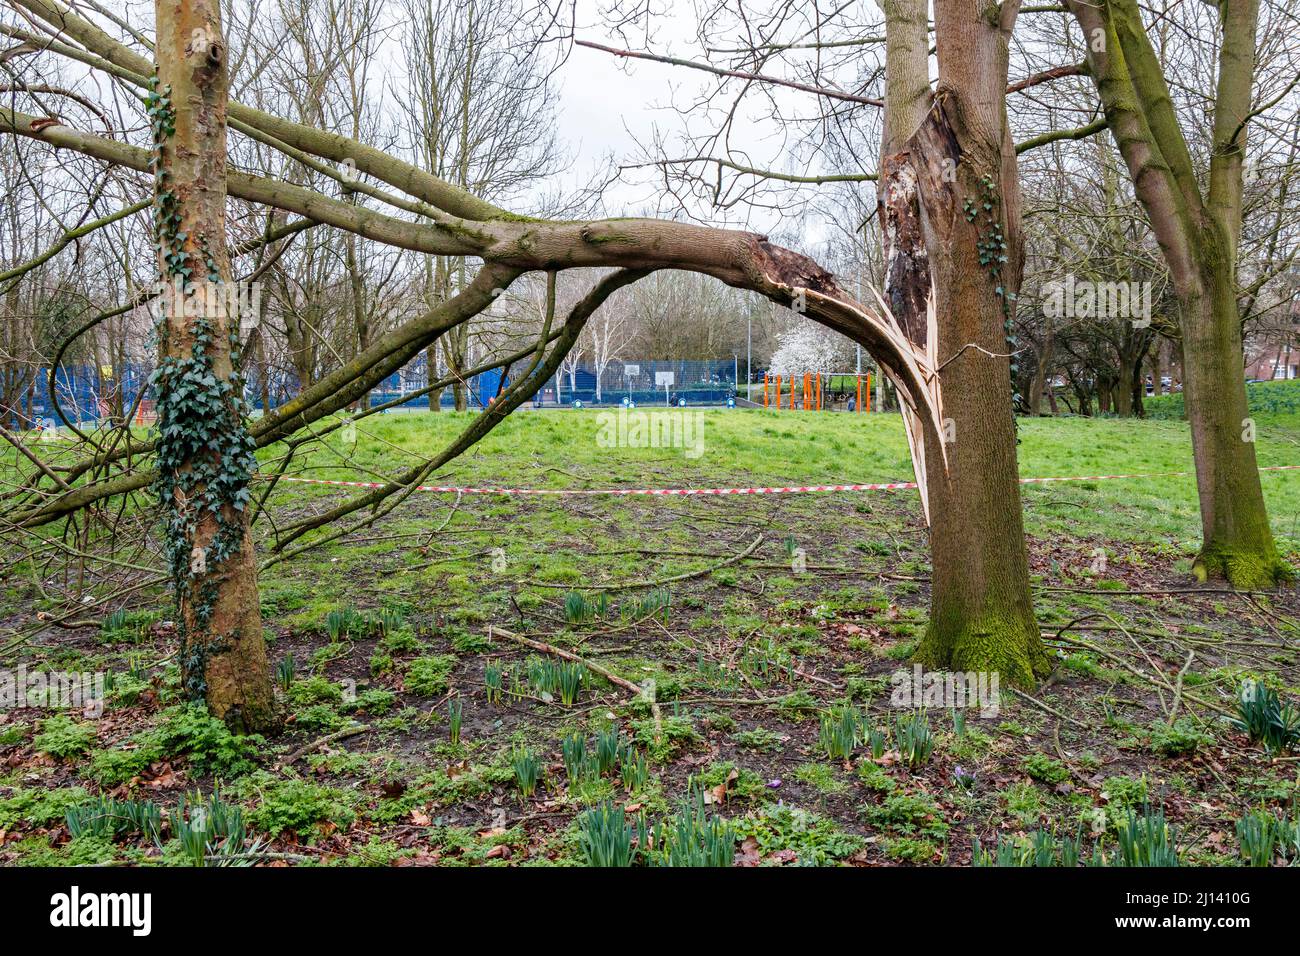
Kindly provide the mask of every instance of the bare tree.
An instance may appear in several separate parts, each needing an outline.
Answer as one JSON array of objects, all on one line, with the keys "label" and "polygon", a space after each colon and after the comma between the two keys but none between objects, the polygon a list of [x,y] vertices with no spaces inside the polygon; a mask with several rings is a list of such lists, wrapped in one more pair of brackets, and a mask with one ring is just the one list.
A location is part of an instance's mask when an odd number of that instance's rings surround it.
[{"label": "bare tree", "polygon": [[1135,0],[1109,0],[1101,5],[1065,0],[1087,38],[1088,63],[1110,127],[1166,259],[1179,307],[1188,415],[1191,422],[1203,527],[1202,546],[1194,567],[1200,578],[1221,577],[1240,587],[1261,587],[1292,575],[1277,553],[1265,508],[1247,409],[1237,265],[1242,231],[1243,176],[1248,128],[1263,106],[1253,101],[1259,0],[1227,0],[1217,8],[1217,28],[1222,31],[1215,93],[1205,97],[1213,118],[1208,164],[1208,184],[1204,190],[1165,76]]}]

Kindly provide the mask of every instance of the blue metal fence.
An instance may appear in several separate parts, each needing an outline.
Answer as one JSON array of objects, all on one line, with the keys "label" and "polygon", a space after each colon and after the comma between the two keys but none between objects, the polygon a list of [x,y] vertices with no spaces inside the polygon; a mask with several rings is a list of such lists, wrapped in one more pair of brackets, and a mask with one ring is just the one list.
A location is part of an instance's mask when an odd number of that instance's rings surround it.
[{"label": "blue metal fence", "polygon": [[562,370],[548,380],[534,399],[534,404],[571,406],[576,400],[585,405],[619,405],[625,398],[638,404],[677,404],[683,400],[690,405],[722,405],[737,393],[737,372],[743,369],[743,359],[729,358],[716,360],[613,360],[600,370],[591,362],[579,362],[574,368]]},{"label": "blue metal fence", "polygon": [[[614,360],[598,372],[593,364],[582,362],[553,376],[540,387],[533,401],[536,406],[615,405],[627,400],[646,405],[685,402],[690,405],[721,405],[736,394],[736,373],[741,362],[729,359],[708,361]],[[146,420],[152,414],[152,398],[147,389],[152,366],[137,362],[118,367],[62,366],[56,372],[57,411],[48,395],[48,369],[40,370],[31,408],[21,410],[28,418],[60,424],[90,422],[132,407],[142,388],[145,392],[141,405]],[[264,391],[272,409],[293,397],[299,389],[295,375],[272,369],[264,388],[261,369],[252,368],[246,372],[246,399],[251,408],[262,409]],[[370,407],[388,403],[428,386],[426,359],[423,354],[405,368],[383,380],[369,395]],[[471,408],[485,408],[509,381],[498,369],[467,378],[468,400]],[[405,409],[429,408],[430,396],[425,394],[394,406]],[[441,396],[442,407],[454,405],[453,389],[445,388]]]},{"label": "blue metal fence", "polygon": [[119,407],[124,411],[130,409],[141,390],[146,389],[152,368],[140,363],[129,363],[123,366],[61,366],[55,371],[54,394],[58,404],[51,400],[48,368],[39,369],[29,405],[14,411],[35,422],[61,424],[92,422],[112,413]]}]

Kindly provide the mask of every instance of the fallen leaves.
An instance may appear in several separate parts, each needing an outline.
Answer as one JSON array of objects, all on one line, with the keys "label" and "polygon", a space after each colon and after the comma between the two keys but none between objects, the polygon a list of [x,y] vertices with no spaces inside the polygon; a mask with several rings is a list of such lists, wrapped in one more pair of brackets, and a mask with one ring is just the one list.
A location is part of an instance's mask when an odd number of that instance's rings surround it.
[{"label": "fallen leaves", "polygon": [[704,804],[720,804],[725,803],[730,785],[739,778],[739,771],[733,767],[723,782],[705,791],[703,795]]}]

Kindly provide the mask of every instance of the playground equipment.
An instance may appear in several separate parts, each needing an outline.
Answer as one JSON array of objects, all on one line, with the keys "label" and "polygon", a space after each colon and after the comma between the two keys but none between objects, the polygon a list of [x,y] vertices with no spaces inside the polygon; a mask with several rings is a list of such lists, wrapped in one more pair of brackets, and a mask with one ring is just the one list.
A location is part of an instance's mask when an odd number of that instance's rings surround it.
[{"label": "playground equipment", "polygon": [[830,393],[829,404],[833,406],[838,395],[845,395],[849,381],[855,385],[856,399],[850,410],[870,412],[872,374],[806,372],[802,376],[790,375],[784,376],[785,391],[783,393],[783,376],[765,373],[763,380],[763,407],[777,409],[824,410],[828,402],[826,394]]}]

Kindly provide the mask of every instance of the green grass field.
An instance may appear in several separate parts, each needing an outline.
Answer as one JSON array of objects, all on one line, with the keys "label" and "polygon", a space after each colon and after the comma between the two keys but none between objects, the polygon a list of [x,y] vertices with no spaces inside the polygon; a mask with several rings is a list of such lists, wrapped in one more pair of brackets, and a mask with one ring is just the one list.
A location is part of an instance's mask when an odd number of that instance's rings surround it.
[{"label": "green grass field", "polygon": [[[814,413],[704,409],[702,413],[702,453],[695,459],[674,448],[604,448],[600,444],[601,411],[517,412],[446,472],[439,484],[557,488],[738,487],[911,481],[912,471],[900,417],[896,414]],[[1185,472],[1186,476],[1024,486],[1027,532],[1040,537],[1065,532],[1125,541],[1149,540],[1194,553],[1200,530],[1189,430],[1184,421],[1071,418],[1019,420],[1021,477],[1068,477]],[[473,414],[411,412],[364,420],[356,444],[334,439],[302,463],[298,473],[315,478],[380,480],[413,463],[416,455],[432,457],[473,419]],[[1261,478],[1277,537],[1288,548],[1300,548],[1300,472],[1264,472]],[[1264,413],[1258,419],[1257,454],[1260,466],[1300,465],[1300,409],[1291,413]],[[915,491],[861,493],[865,495],[889,494],[915,505]]]},{"label": "green grass field", "polygon": [[[1191,476],[1033,484],[1023,490],[1035,608],[1058,669],[1032,696],[1002,688],[992,715],[962,717],[936,708],[917,718],[930,742],[921,757],[890,688],[927,624],[929,559],[915,491],[715,497],[509,496],[417,493],[374,523],[262,572],[263,619],[288,725],[273,741],[242,741],[181,700],[169,596],[159,588],[125,592],[98,618],[55,629],[35,620],[76,600],[75,582],[33,562],[13,566],[0,591],[0,669],[73,670],[112,675],[107,709],[98,717],[27,707],[0,712],[0,863],[184,865],[194,861],[171,824],[151,840],[129,829],[88,833],[77,814],[101,794],[170,808],[195,789],[242,808],[247,830],[232,846],[240,861],[319,865],[591,865],[591,808],[609,805],[636,821],[672,820],[689,794],[726,825],[722,856],[740,865],[970,865],[992,851],[1008,862],[1027,859],[1052,836],[1081,834],[1083,858],[1123,863],[1120,835],[1129,819],[1162,810],[1184,864],[1239,864],[1255,851],[1239,843],[1236,821],[1249,814],[1294,817],[1297,775],[1229,723],[1243,679],[1258,678],[1290,700],[1300,691],[1300,594],[1239,595],[1187,580],[1200,526]],[[599,412],[521,411],[428,482],[461,486],[590,489],[868,483],[912,478],[897,415],[704,410],[693,447],[610,448]],[[1062,477],[1192,470],[1187,425],[1175,420],[1068,419],[1020,421],[1021,475]],[[473,419],[471,414],[403,413],[364,419],[350,442],[339,429],[293,458],[290,475],[376,481],[436,453]],[[280,529],[359,493],[353,489],[287,483],[275,489],[254,528],[261,557],[272,556]],[[1268,391],[1256,414],[1261,465],[1300,464],[1300,415]],[[1264,472],[1263,482],[1279,544],[1300,565],[1300,472]],[[159,557],[148,539],[130,567],[106,575],[117,589]],[[846,720],[859,730],[843,749],[834,730]],[[562,674],[560,652],[583,663]],[[267,449],[263,468],[272,469],[282,449]]]}]

